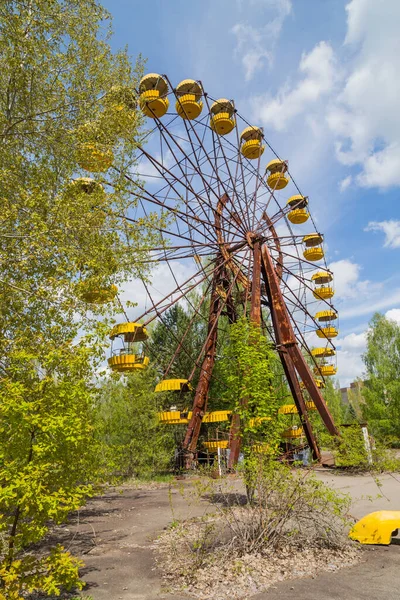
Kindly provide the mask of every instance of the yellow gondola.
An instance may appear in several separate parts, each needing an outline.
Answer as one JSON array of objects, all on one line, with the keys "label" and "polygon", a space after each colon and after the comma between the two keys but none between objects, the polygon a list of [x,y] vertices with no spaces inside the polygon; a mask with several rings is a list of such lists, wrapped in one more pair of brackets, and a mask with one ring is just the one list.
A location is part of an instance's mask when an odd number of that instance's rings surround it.
[{"label": "yellow gondola", "polygon": [[313,295],[316,299],[321,300],[319,299],[325,300],[329,299],[333,297],[335,292],[333,288],[329,286],[319,286],[321,287],[316,287],[313,291]]},{"label": "yellow gondola", "polygon": [[294,224],[301,224],[305,223],[308,219],[310,215],[307,209],[308,202],[307,198],[303,196],[298,194],[290,197],[286,204],[291,207],[291,209],[287,216],[290,222]]},{"label": "yellow gondola", "polygon": [[236,122],[233,115],[235,111],[233,102],[225,98],[221,98],[212,104],[210,108],[211,117],[210,124],[211,129],[221,136],[229,134],[235,126]]},{"label": "yellow gondola", "polygon": [[84,142],[79,144],[77,150],[77,162],[80,167],[85,170],[94,173],[107,171],[111,166],[113,162],[114,156],[112,149],[107,145],[95,142]]},{"label": "yellow gondola", "polygon": [[136,121],[137,95],[132,87],[124,85],[116,85],[111,87],[104,99],[104,110],[101,116],[101,122],[103,130],[113,130],[116,135],[120,135],[129,134],[133,127]]},{"label": "yellow gondola", "polygon": [[87,177],[81,177],[76,179],[75,179],[68,184],[66,188],[66,194],[72,196],[76,196],[85,195],[92,197],[96,199],[103,199],[105,196],[105,191],[103,185],[99,182],[91,178]]},{"label": "yellow gondola", "polygon": [[282,437],[286,439],[298,438],[303,436],[304,434],[303,428],[294,426],[286,430],[282,433]]},{"label": "yellow gondola", "polygon": [[124,322],[113,327],[110,333],[110,339],[113,339],[118,336],[123,336],[125,342],[138,342],[145,341],[148,337],[147,329],[143,325],[139,323],[131,322]]},{"label": "yellow gondola", "polygon": [[203,104],[201,100],[203,92],[200,84],[196,81],[192,79],[186,79],[179,83],[175,91],[177,97],[177,101],[175,106],[178,114],[181,118],[189,120],[196,119],[201,113],[203,108]]},{"label": "yellow gondola", "polygon": [[228,448],[228,440],[214,440],[210,441],[207,441],[203,442],[203,446],[210,452],[217,453],[219,448],[224,449]]},{"label": "yellow gondola", "polygon": [[317,336],[322,339],[326,338],[327,339],[332,339],[338,336],[338,329],[334,327],[330,326],[331,327],[325,327],[317,329],[316,332]]},{"label": "yellow gondola", "polygon": [[241,147],[241,152],[244,157],[252,160],[260,158],[263,153],[265,149],[265,145],[262,145],[263,133],[261,128],[253,126],[249,126],[243,130],[240,137]]},{"label": "yellow gondola", "polygon": [[164,411],[157,413],[158,421],[163,424],[175,425],[178,424],[188,424],[192,416],[192,412],[184,413],[174,410]]},{"label": "yellow gondola", "polygon": [[[325,384],[323,380],[317,379],[314,380],[316,385],[319,389],[323,389],[325,388]],[[300,381],[300,387],[303,391],[304,390],[306,389],[305,385],[303,381]]]},{"label": "yellow gondola", "polygon": [[271,445],[266,443],[262,443],[264,444],[253,444],[251,448],[253,452],[260,454],[266,454],[270,452],[271,450]]},{"label": "yellow gondola", "polygon": [[232,411],[227,410],[223,410],[221,411],[214,411],[206,413],[205,414],[202,420],[203,424],[204,423],[225,422],[228,421],[232,413]]},{"label": "yellow gondola", "polygon": [[336,311],[334,310],[323,310],[325,311],[320,311],[316,313],[314,318],[319,321],[322,322],[329,322],[337,319],[338,315]]},{"label": "yellow gondola", "polygon": [[312,233],[304,236],[302,241],[306,247],[303,253],[304,258],[309,261],[314,262],[320,260],[324,257],[324,251],[320,245],[323,241],[323,236],[318,233]]},{"label": "yellow gondola", "polygon": [[286,176],[287,168],[287,163],[279,159],[272,159],[268,164],[266,168],[267,178],[267,183],[270,188],[274,190],[280,190],[286,187],[289,182],[289,178]]},{"label": "yellow gondola", "polygon": [[323,237],[321,234],[317,233],[314,233],[306,235],[303,238],[303,242],[307,248],[319,246],[323,243]]},{"label": "yellow gondola", "polygon": [[111,302],[114,300],[118,292],[117,286],[113,285],[106,285],[102,286],[97,279],[93,283],[90,279],[80,281],[76,286],[77,295],[85,302],[91,304],[103,304]]},{"label": "yellow gondola", "polygon": [[310,248],[307,248],[303,251],[303,255],[306,260],[311,262],[315,262],[321,260],[324,256],[324,252],[322,248],[320,247],[314,247]]},{"label": "yellow gondola", "polygon": [[337,372],[337,368],[333,365],[327,364],[322,364],[317,367],[314,367],[314,372],[316,375],[320,375],[324,377],[334,376]]},{"label": "yellow gondola", "polygon": [[318,347],[311,350],[312,357],[319,358],[331,357],[335,355],[336,353],[334,349],[330,347],[326,347],[324,348],[322,347]]},{"label": "yellow gondola", "polygon": [[[295,404],[286,404],[288,405],[283,405],[278,409],[278,413],[286,415],[291,414],[297,414],[298,412],[297,408]],[[306,401],[306,406],[308,410],[316,410],[316,407],[313,401]]]},{"label": "yellow gondola", "polygon": [[312,275],[311,279],[314,284],[319,285],[324,285],[329,283],[333,281],[333,276],[330,272],[326,271],[318,271]]},{"label": "yellow gondola", "polygon": [[139,85],[139,104],[142,111],[148,118],[160,118],[166,114],[169,106],[169,101],[167,96],[169,89],[166,79],[160,75],[155,73],[150,73],[142,78]]},{"label": "yellow gondola", "polygon": [[173,391],[184,392],[188,391],[192,389],[190,382],[186,379],[165,379],[158,383],[155,388],[155,392],[168,392]]},{"label": "yellow gondola", "polygon": [[149,363],[149,358],[141,354],[122,353],[118,354],[115,354],[108,359],[108,364],[110,368],[114,371],[121,372],[139,370],[145,369]]},{"label": "yellow gondola", "polygon": [[133,322],[126,322],[117,325],[112,329],[109,336],[113,343],[116,337],[121,339],[123,343],[123,348],[116,351],[111,350],[112,354],[108,361],[109,367],[114,371],[121,372],[141,370],[147,367],[149,363],[149,359],[143,352],[139,353],[134,350],[136,344],[145,341],[148,336],[146,328],[142,324]]}]

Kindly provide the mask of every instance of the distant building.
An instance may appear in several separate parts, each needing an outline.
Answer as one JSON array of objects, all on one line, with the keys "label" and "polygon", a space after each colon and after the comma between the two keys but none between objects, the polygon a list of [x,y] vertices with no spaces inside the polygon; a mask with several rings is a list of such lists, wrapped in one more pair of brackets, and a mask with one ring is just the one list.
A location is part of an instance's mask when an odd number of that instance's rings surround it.
[{"label": "distant building", "polygon": [[343,405],[348,406],[352,406],[358,418],[362,413],[360,405],[365,403],[362,393],[362,388],[364,385],[364,381],[358,380],[351,383],[349,387],[340,388],[341,397]]}]

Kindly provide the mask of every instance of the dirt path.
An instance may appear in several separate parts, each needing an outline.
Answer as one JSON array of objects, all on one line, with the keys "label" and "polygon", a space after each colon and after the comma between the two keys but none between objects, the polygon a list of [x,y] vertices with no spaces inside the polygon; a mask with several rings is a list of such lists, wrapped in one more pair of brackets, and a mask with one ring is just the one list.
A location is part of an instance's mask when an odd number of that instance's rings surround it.
[{"label": "dirt path", "polygon": [[[97,600],[187,600],[188,595],[169,595],[162,587],[161,578],[154,561],[152,541],[172,520],[204,514],[208,507],[207,501],[188,503],[178,489],[171,489],[167,486],[150,489],[139,489],[126,485],[117,491],[111,491],[102,497],[94,499],[65,527],[56,531],[56,538],[75,554],[82,557],[86,565],[82,575],[87,584],[84,592]],[[336,573],[323,573],[315,579],[298,579],[285,582],[266,592],[256,596],[251,600],[308,600],[312,598],[319,600],[347,599],[352,600],[374,600],[384,593],[385,600],[398,600],[400,585],[400,546],[369,548],[365,554],[366,562]],[[383,497],[375,498],[380,491],[372,478],[365,476],[339,476],[324,472],[318,476],[334,487],[350,493],[354,499],[352,514],[358,518],[374,510],[389,509],[400,510],[400,482],[388,476],[381,477]],[[366,497],[374,497],[372,501]]]},{"label": "dirt path", "polygon": [[[190,511],[178,490],[169,491],[168,486],[154,489],[139,489],[128,486],[124,486],[92,501],[71,520],[66,528],[60,528],[56,533],[57,540],[62,542],[73,554],[82,557],[86,565],[82,572],[86,585],[84,593],[98,600],[153,600],[157,598],[173,598],[161,592],[161,580],[154,561],[152,542],[167,525],[175,518],[181,518],[190,512],[194,515],[203,513],[206,508],[206,503],[199,505]],[[183,600],[188,597],[184,596],[173,596],[174,600]],[[171,501],[175,510],[171,511]]]}]

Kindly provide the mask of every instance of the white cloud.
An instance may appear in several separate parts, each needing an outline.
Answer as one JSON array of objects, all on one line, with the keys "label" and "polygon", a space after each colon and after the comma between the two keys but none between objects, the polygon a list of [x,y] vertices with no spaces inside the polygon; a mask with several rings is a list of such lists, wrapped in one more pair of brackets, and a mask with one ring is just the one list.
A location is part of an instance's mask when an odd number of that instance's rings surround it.
[{"label": "white cloud", "polygon": [[371,294],[371,292],[362,296],[363,301],[359,304],[355,303],[346,307],[340,311],[341,318],[348,318],[371,315],[375,312],[384,310],[390,306],[396,305],[400,303],[400,288],[395,288],[391,294],[386,295],[382,295],[382,284],[376,284],[376,288]]},{"label": "white cloud", "polygon": [[366,331],[358,334],[354,333],[351,333],[336,342],[340,349],[344,351],[353,351],[355,350],[360,351],[364,351],[366,347],[367,335]]},{"label": "white cloud", "polygon": [[327,266],[333,273],[334,277],[335,297],[341,300],[357,297],[360,293],[365,290],[368,285],[369,281],[360,281],[360,266],[348,259],[340,259],[342,260],[332,262]]},{"label": "white cloud", "polygon": [[339,186],[340,191],[343,192],[351,185],[352,181],[352,176],[350,175],[340,181]]},{"label": "white cloud", "polygon": [[[392,281],[389,288],[389,282],[373,282],[369,280],[364,280],[360,278],[361,269],[359,265],[348,259],[343,259],[329,264],[328,267],[334,274],[335,295],[334,300],[339,312],[340,318],[345,319],[349,319],[362,316],[371,315],[375,312],[384,310],[392,306],[397,306],[400,302],[400,287],[394,287]],[[387,293],[388,288],[391,292]]]},{"label": "white cloud", "polygon": [[365,366],[362,359],[362,355],[366,349],[366,331],[359,334],[352,333],[336,341],[336,344],[338,348],[337,353],[338,377],[342,387],[347,386],[358,377],[362,376],[365,370]]},{"label": "white cloud", "polygon": [[[300,79],[297,84],[292,87],[286,85],[281,88],[275,98],[268,96],[253,98],[253,109],[257,117],[263,124],[279,131],[284,130],[292,119],[302,113],[311,109],[312,105],[331,92],[337,79],[337,71],[332,47],[326,41],[320,41],[308,54],[303,53],[299,66]],[[310,126],[314,123],[311,119]]]},{"label": "white cloud", "polygon": [[391,309],[385,313],[385,317],[390,320],[392,320],[399,324],[400,326],[400,308],[393,308],[395,309]]},{"label": "white cloud", "polygon": [[373,221],[369,223],[365,230],[366,231],[381,231],[385,234],[385,238],[384,247],[393,248],[400,248],[400,221],[392,220],[377,222]]},{"label": "white cloud", "polygon": [[352,0],[346,5],[347,21],[347,30],[343,45],[333,50],[328,41],[322,40],[307,54],[303,54],[294,82],[288,81],[280,88],[275,96],[269,94],[261,95],[252,99],[254,115],[264,125],[279,131],[287,129],[289,124],[304,138],[312,140],[315,136],[315,125],[323,134],[325,145],[334,145],[339,163],[356,169],[350,181],[346,176],[339,185],[341,192],[352,182],[362,187],[376,187],[384,189],[400,185],[400,120],[398,116],[398,100],[400,96],[400,37],[397,32],[400,19],[400,2],[396,0]]},{"label": "white cloud", "polygon": [[333,102],[328,115],[328,122],[335,137],[339,138],[336,149],[339,161],[346,165],[361,165],[362,170],[355,179],[360,186],[386,188],[400,184],[400,171],[398,167],[400,159],[400,122],[398,118],[398,99],[400,95],[400,80],[398,76],[400,65],[400,39],[398,33],[398,24],[400,20],[400,3],[396,0],[353,0],[346,6],[347,16],[347,32],[344,49],[350,58],[347,77],[340,93]]},{"label": "white cloud", "polygon": [[[231,31],[236,37],[236,44],[235,53],[240,59],[244,68],[245,76],[246,81],[250,81],[256,72],[262,68],[266,64],[270,67],[273,62],[275,46],[280,34],[285,19],[291,13],[292,7],[291,0],[251,0],[250,3],[259,9],[251,11],[255,14],[259,16],[259,22],[265,23],[261,26],[257,25],[253,25],[247,22],[242,22],[235,24]],[[271,18],[266,22],[267,15],[271,15]]]}]

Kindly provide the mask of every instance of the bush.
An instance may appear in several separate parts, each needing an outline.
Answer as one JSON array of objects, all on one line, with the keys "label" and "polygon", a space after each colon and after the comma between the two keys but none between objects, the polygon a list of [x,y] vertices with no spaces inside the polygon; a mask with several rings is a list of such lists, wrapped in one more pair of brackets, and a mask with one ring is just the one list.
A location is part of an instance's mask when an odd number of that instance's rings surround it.
[{"label": "bush", "polygon": [[359,423],[348,427],[342,428],[340,437],[335,439],[335,446],[334,450],[335,464],[338,467],[349,467],[359,469],[368,469],[370,466],[362,432]]},{"label": "bush", "polygon": [[[244,487],[238,492],[237,480],[228,482],[200,481],[197,485],[198,496],[216,504],[216,510],[212,513],[206,512],[203,517],[180,523],[175,521],[172,528],[163,534],[159,541],[165,576],[173,585],[183,586],[194,593],[207,587],[208,594],[199,597],[243,598],[251,590],[243,588],[237,597],[235,580],[235,590],[229,591],[234,578],[242,581],[252,581],[251,593],[265,589],[265,574],[269,584],[275,580],[282,579],[282,571],[289,576],[292,564],[301,564],[305,574],[311,574],[338,560],[354,560],[355,552],[346,535],[347,517],[350,501],[349,497],[340,495],[317,480],[314,474],[309,471],[291,471],[288,466],[260,456],[257,463],[252,462],[254,494],[252,503],[247,501]],[[247,464],[246,475],[251,467]]]}]

